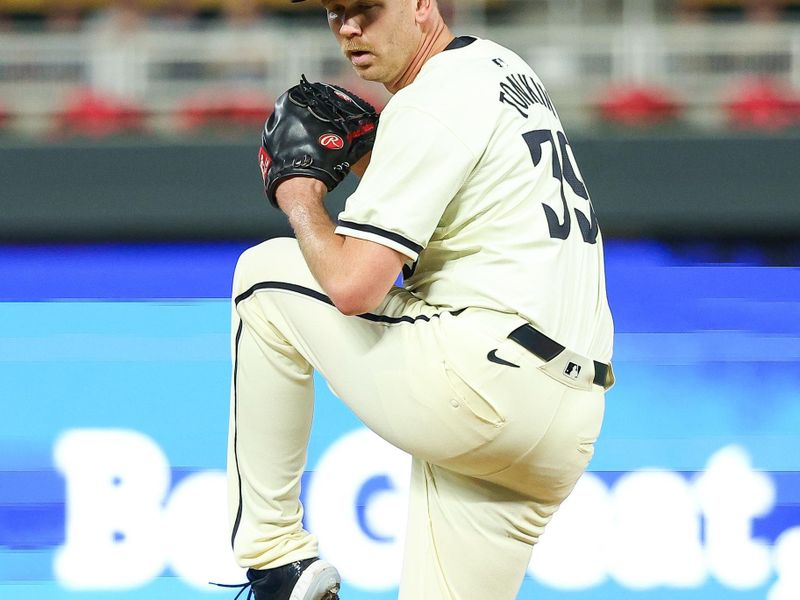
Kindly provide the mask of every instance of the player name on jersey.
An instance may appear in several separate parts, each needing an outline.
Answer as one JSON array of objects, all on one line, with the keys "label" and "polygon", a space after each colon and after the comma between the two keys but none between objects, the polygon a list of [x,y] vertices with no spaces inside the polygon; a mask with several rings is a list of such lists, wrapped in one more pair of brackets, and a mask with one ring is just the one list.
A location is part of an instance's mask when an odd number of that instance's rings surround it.
[{"label": "player name on jersey", "polygon": [[542,85],[526,74],[513,74],[508,76],[500,84],[499,101],[513,107],[522,117],[527,118],[528,114],[527,110],[532,106],[537,104],[543,106],[555,115],[556,113],[552,102],[547,92]]}]

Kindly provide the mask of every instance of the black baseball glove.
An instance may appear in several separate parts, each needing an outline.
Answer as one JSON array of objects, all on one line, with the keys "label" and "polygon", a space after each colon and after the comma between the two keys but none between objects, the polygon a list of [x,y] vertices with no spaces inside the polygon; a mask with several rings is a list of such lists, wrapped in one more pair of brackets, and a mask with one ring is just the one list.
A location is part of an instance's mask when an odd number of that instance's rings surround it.
[{"label": "black baseball glove", "polygon": [[265,124],[259,158],[266,194],[271,203],[277,207],[275,192],[279,183],[289,177],[300,176],[315,178],[325,183],[329,192],[341,182],[354,164],[371,150],[374,143],[379,116],[372,105],[343,88],[320,82],[311,83],[302,75],[301,81],[278,98],[274,111]]}]

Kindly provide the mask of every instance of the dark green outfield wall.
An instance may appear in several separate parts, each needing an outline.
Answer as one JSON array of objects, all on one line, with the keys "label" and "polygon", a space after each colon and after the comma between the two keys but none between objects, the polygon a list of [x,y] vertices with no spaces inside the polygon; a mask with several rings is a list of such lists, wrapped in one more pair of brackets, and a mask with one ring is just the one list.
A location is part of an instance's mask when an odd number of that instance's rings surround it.
[{"label": "dark green outfield wall", "polygon": [[[137,140],[100,143],[85,142],[31,145],[0,142],[0,241],[175,239],[255,239],[288,232],[284,217],[267,206],[260,189],[255,147],[240,142],[181,144]],[[574,137],[572,144],[606,236],[773,237],[800,237],[800,136],[768,137],[738,136],[725,139],[677,136],[598,137]],[[337,212],[353,182],[349,181],[329,198],[332,212]]]}]

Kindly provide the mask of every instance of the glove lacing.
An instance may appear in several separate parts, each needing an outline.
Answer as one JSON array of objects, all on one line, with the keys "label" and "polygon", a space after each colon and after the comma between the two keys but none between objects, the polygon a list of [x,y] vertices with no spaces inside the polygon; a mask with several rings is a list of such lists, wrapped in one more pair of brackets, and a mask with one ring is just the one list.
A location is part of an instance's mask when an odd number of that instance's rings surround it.
[{"label": "glove lacing", "polygon": [[[348,133],[348,137],[360,128],[364,119],[370,119],[377,120],[377,114],[369,103],[352,93],[332,84],[311,84],[304,75],[301,75],[299,90],[301,94],[300,100],[307,104],[309,110],[318,118],[324,121],[331,121]],[[341,97],[334,100],[332,96],[337,93],[332,90],[337,90],[352,100],[348,101]],[[353,111],[346,111],[340,103],[344,102],[352,103]]]}]

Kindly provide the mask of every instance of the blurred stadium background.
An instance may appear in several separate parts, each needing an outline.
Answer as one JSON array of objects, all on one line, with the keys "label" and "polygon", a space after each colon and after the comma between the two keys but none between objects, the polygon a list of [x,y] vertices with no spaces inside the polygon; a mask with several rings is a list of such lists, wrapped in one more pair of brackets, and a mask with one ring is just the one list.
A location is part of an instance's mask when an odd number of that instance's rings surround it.
[{"label": "blurred stadium background", "polygon": [[[315,1],[293,6],[281,0],[0,0],[0,402],[0,598],[194,598],[204,594],[231,595],[206,583],[244,581],[228,557],[223,471],[228,410],[230,277],[239,252],[262,239],[290,233],[286,221],[263,198],[255,159],[261,128],[275,98],[302,74],[351,87],[380,106],[388,99],[383,89],[358,81],[341,58]],[[800,86],[800,3],[796,0],[456,0],[445,5],[455,32],[491,38],[512,48],[532,63],[554,97],[593,199],[607,245],[608,289],[618,331],[615,360],[619,383],[609,395],[606,426],[590,469],[536,550],[520,599],[797,600],[800,596]],[[402,533],[406,459],[366,432],[321,381],[304,489],[307,524],[319,534],[322,552],[336,562],[345,577],[343,600],[395,598]],[[327,199],[334,216],[355,184],[349,179]]]}]

